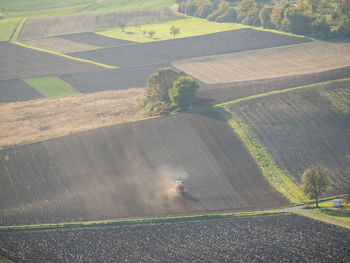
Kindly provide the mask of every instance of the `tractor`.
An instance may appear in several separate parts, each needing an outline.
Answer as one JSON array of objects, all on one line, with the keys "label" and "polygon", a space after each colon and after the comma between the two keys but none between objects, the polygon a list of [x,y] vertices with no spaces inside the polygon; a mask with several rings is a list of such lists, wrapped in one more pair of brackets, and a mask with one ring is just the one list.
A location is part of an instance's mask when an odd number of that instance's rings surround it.
[{"label": "tractor", "polygon": [[182,180],[177,180],[175,184],[175,187],[178,192],[182,194],[183,192],[184,194],[184,185]]}]

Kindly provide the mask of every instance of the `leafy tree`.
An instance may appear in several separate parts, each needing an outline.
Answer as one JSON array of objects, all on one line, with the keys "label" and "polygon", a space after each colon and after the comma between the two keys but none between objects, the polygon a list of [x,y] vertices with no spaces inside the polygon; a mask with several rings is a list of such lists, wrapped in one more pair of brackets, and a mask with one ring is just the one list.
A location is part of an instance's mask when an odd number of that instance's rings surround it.
[{"label": "leafy tree", "polygon": [[253,9],[255,10],[251,10],[248,14],[242,21],[242,23],[246,25],[257,26],[257,27],[261,26],[259,16],[259,9]]},{"label": "leafy tree", "polygon": [[249,12],[256,9],[257,5],[255,1],[253,0],[244,0],[238,5],[237,10],[237,17],[239,21],[241,21],[248,16]]},{"label": "leafy tree", "polygon": [[155,31],[152,30],[148,32],[148,34],[152,39],[155,34]]},{"label": "leafy tree", "polygon": [[237,22],[237,13],[235,8],[233,7],[231,7],[227,9],[223,14],[218,16],[215,20],[217,22]]},{"label": "leafy tree", "polygon": [[281,27],[281,23],[284,17],[284,9],[281,7],[274,7],[270,15],[270,20],[271,22],[274,26],[275,27],[279,29]]},{"label": "leafy tree", "polygon": [[270,16],[273,10],[273,8],[268,6],[264,6],[266,7],[262,8],[259,14],[260,23],[263,28],[270,28],[270,29],[274,28],[274,25],[271,23]]},{"label": "leafy tree", "polygon": [[194,16],[194,15],[197,10],[199,6],[198,5],[195,1],[188,1],[185,6],[185,14],[189,15],[190,16]]},{"label": "leafy tree", "polygon": [[177,35],[180,31],[180,29],[178,27],[172,26],[170,28],[170,34],[174,36],[175,39],[176,33]]},{"label": "leafy tree", "polygon": [[311,22],[312,24],[312,18],[305,14],[304,14],[295,7],[294,6],[290,6],[285,10],[284,17],[284,18],[282,22],[282,29],[288,32],[291,32],[297,34],[308,34],[312,32]]},{"label": "leafy tree", "polygon": [[338,9],[340,13],[346,15],[350,15],[350,1],[348,0],[339,0],[338,5]]},{"label": "leafy tree", "polygon": [[312,167],[305,170],[302,176],[302,185],[304,193],[308,195],[310,198],[315,199],[317,208],[319,207],[318,204],[319,198],[320,196],[328,191],[330,184],[329,175],[330,177],[330,172],[325,168],[321,166],[312,166]]},{"label": "leafy tree", "polygon": [[345,16],[342,16],[336,28],[336,32],[339,37],[346,37],[350,36],[350,18],[344,15]]},{"label": "leafy tree", "polygon": [[186,108],[192,105],[193,102],[195,98],[197,89],[199,89],[199,84],[195,80],[190,77],[186,76],[183,76],[178,79],[173,83],[173,87],[169,91],[169,96],[172,108],[173,107]]},{"label": "leafy tree", "polygon": [[200,5],[196,11],[195,16],[202,18],[206,18],[212,13],[215,11],[215,7],[214,4],[209,1],[210,2]]}]

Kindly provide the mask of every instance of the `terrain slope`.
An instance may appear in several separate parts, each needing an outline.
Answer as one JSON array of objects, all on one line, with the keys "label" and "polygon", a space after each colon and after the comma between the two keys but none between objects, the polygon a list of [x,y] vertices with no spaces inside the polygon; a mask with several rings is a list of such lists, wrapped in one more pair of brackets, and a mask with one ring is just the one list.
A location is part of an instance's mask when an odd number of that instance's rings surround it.
[{"label": "terrain slope", "polygon": [[[11,148],[0,151],[0,224],[17,224],[43,222],[54,222],[105,219],[111,218],[187,214],[233,210],[252,210],[277,207],[288,205],[288,201],[271,187],[262,175],[259,169],[239,139],[225,121],[221,120],[213,111],[202,115],[184,114],[87,131],[38,143]],[[176,193],[174,183],[178,178],[184,180],[186,192],[181,196]]]}]

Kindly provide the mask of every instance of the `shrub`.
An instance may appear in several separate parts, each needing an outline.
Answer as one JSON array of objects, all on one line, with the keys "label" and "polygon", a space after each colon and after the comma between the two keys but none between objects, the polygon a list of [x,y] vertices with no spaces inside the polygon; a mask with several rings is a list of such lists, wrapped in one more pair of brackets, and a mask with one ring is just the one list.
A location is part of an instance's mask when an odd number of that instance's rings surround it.
[{"label": "shrub", "polygon": [[186,76],[183,76],[179,78],[173,83],[173,88],[169,90],[169,96],[171,104],[171,106],[175,108],[179,108],[183,109],[188,107],[191,106],[195,98],[197,89],[199,89],[199,84],[195,80],[190,77]]}]

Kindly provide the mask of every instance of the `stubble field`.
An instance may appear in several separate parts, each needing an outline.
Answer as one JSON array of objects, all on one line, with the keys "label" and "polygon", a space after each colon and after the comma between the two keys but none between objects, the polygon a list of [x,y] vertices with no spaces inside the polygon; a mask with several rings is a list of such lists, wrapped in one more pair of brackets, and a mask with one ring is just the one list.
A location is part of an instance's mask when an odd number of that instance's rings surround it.
[{"label": "stubble field", "polygon": [[344,263],[349,261],[350,250],[348,244],[350,240],[350,231],[345,229],[294,214],[279,215],[221,219],[222,220],[180,223],[97,229],[93,230],[23,232],[5,232],[0,234],[0,253],[15,261],[30,262],[153,262],[291,262]]}]

